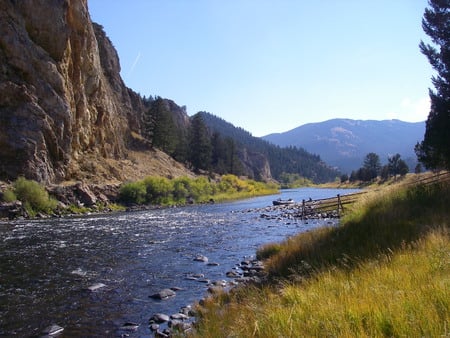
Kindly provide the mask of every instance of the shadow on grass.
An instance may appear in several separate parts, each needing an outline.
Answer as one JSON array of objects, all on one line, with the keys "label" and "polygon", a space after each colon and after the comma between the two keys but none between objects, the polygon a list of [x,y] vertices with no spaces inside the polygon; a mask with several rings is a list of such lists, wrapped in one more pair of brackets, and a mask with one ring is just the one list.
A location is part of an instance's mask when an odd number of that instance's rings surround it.
[{"label": "shadow on grass", "polygon": [[269,244],[261,248],[258,252],[258,258],[268,259],[266,264],[270,279],[291,279],[300,280],[311,276],[318,272],[328,269],[338,268],[351,269],[364,261],[375,259],[383,255],[390,254],[398,249],[406,246],[422,237],[432,230],[439,227],[449,227],[447,221],[450,214],[450,184],[447,182],[430,185],[419,185],[412,187],[397,187],[380,192],[356,206],[353,211],[343,219],[340,226],[332,228],[328,227],[300,234],[289,239],[283,243]]}]

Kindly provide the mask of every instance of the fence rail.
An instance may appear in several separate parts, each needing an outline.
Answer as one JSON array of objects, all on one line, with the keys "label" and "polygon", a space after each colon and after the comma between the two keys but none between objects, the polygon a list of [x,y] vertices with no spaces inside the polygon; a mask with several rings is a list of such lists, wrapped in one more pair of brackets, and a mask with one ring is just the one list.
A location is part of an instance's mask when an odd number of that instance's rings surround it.
[{"label": "fence rail", "polygon": [[[360,191],[362,192],[340,195],[328,198],[312,200],[302,200],[299,215],[302,219],[313,217],[317,217],[324,213],[328,217],[340,217],[345,210],[347,206],[354,204],[360,197],[369,191]],[[434,184],[440,182],[446,182],[450,181],[450,172],[444,171],[435,174],[431,176],[423,177],[419,177],[418,179],[406,182],[402,186],[428,185]]]}]

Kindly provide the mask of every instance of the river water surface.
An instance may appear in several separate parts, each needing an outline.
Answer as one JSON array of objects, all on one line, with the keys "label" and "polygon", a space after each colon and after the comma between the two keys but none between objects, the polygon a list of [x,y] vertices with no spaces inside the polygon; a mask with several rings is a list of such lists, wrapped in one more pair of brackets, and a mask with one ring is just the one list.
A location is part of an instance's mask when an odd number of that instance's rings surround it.
[{"label": "river water surface", "polygon": [[[136,332],[127,332],[132,337],[152,337],[147,321],[155,313],[174,314],[182,307],[193,303],[206,295],[206,283],[186,278],[196,274],[203,274],[208,280],[227,280],[225,274],[244,259],[253,256],[257,248],[264,243],[283,240],[289,236],[325,224],[330,224],[331,220],[303,222],[299,220],[261,218],[261,208],[272,205],[272,200],[279,198],[292,198],[296,200],[325,198],[355,192],[350,190],[301,188],[294,190],[284,190],[280,195],[260,197],[229,203],[160,209],[156,210],[58,219],[30,220],[0,223],[0,336],[37,337],[43,329],[53,323],[65,327],[61,337],[117,337],[124,333],[120,328],[128,321],[141,324]],[[149,297],[163,288],[180,287],[176,296],[167,300],[155,300]],[[219,264],[213,266],[193,260],[199,254],[207,256],[209,261]],[[101,287],[94,291],[88,289],[96,284]]]}]

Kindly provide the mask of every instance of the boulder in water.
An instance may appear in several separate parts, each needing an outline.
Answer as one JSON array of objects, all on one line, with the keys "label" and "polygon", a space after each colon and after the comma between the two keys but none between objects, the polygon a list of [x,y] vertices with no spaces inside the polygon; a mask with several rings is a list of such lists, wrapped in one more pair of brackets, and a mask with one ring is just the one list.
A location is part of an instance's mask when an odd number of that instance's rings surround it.
[{"label": "boulder in water", "polygon": [[170,289],[164,289],[160,291],[159,292],[152,295],[149,297],[156,299],[163,300],[176,296],[176,292]]}]

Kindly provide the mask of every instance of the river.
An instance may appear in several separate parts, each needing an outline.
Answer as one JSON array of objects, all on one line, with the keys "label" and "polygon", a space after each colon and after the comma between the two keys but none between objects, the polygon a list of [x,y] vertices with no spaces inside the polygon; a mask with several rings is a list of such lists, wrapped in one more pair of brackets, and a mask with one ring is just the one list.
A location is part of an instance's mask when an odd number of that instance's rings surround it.
[{"label": "river", "polygon": [[[108,214],[57,219],[27,220],[0,223],[0,336],[38,337],[43,329],[53,323],[65,328],[61,337],[117,337],[124,333],[120,328],[128,321],[140,324],[136,332],[127,332],[132,337],[152,337],[148,324],[149,318],[156,313],[174,314],[182,307],[191,304],[206,295],[207,283],[187,278],[195,274],[202,274],[211,281],[227,280],[225,274],[244,259],[253,256],[260,245],[268,242],[281,241],[294,234],[332,222],[330,220],[304,222],[300,220],[274,219],[261,218],[260,208],[271,205],[273,200],[279,198],[291,198],[295,200],[324,198],[354,192],[354,190],[302,188],[282,191],[281,195],[265,196],[228,203],[169,208],[146,211]],[[164,288],[179,287],[176,296],[166,300],[157,300],[148,297]],[[204,255],[217,266],[193,260],[197,255]],[[98,289],[93,291],[89,290],[96,285]]]}]

